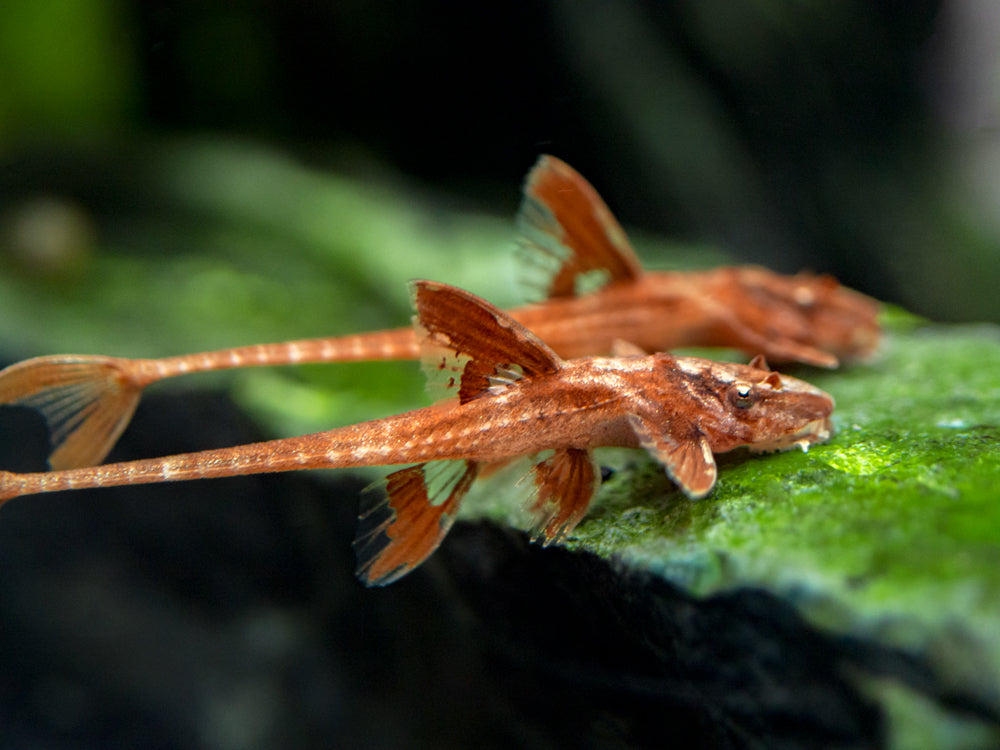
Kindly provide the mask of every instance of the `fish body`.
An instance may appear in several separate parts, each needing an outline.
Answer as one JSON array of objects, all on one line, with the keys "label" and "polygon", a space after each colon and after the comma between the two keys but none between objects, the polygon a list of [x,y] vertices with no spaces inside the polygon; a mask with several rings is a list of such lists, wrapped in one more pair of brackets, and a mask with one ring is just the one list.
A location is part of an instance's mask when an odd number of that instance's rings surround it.
[{"label": "fish body", "polygon": [[[835,367],[841,359],[863,359],[872,353],[879,342],[878,302],[838,284],[832,277],[804,273],[788,276],[751,266],[688,272],[644,272],[621,226],[593,187],[569,165],[552,156],[542,156],[527,177],[518,225],[525,266],[542,267],[544,301],[512,310],[509,314],[565,359],[610,353],[615,342],[624,339],[647,353],[687,346],[715,346],[741,349],[751,355],[762,354],[773,362],[798,362],[821,367]],[[0,402],[38,407],[48,421],[53,437],[52,468],[62,469],[100,464],[126,427],[146,386],[161,380],[193,372],[264,365],[420,358],[422,345],[412,327],[345,336],[274,343],[156,359],[134,359],[79,355],[47,355],[17,363],[0,373]],[[580,294],[583,282],[597,275],[606,283],[594,290]]]},{"label": "fish body", "polygon": [[704,497],[715,487],[717,470],[713,454],[744,446],[752,450],[778,450],[825,440],[830,434],[831,397],[806,382],[771,371],[761,357],[745,365],[658,353],[624,355],[563,360],[541,339],[504,312],[469,293],[444,284],[423,281],[413,284],[417,336],[421,343],[425,370],[454,393],[450,400],[411,412],[305,436],[169,457],[34,474],[0,473],[0,501],[38,492],[183,480],[300,469],[415,464],[387,476],[385,497],[364,509],[357,542],[360,578],[369,584],[387,584],[419,565],[442,541],[464,496],[482,466],[522,456],[545,455],[533,466],[535,535],[547,543],[565,539],[586,512],[601,480],[591,450],[605,446],[645,448],[690,498]]}]

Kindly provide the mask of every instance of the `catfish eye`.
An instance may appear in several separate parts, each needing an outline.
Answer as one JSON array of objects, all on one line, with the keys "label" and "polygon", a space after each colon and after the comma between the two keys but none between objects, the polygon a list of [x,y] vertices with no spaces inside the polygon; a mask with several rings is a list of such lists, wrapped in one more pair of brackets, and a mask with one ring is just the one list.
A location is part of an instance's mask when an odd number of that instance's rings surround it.
[{"label": "catfish eye", "polygon": [[752,386],[744,383],[739,383],[734,386],[731,393],[733,403],[737,408],[744,409],[749,408],[755,401]]}]

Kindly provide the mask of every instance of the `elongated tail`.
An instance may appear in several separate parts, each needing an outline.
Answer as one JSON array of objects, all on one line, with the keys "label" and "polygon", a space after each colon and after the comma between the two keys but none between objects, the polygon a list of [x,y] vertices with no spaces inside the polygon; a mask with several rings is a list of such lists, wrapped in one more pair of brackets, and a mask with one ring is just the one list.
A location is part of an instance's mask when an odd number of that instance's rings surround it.
[{"label": "elongated tail", "polygon": [[[332,465],[324,457],[315,436],[301,437],[165,457],[46,472],[24,473],[0,472],[0,503],[19,496],[69,490],[190,480],[283,471]],[[353,465],[343,461],[340,465]]]},{"label": "elongated tail", "polygon": [[376,359],[414,359],[419,353],[416,337],[411,327],[359,335],[252,346],[158,359],[132,359],[97,356],[67,355],[44,356],[17,363],[0,372],[0,403],[33,407],[41,412],[49,426],[53,448],[49,462],[55,470],[97,465],[103,461],[129,422],[146,386],[161,380],[188,373],[253,366],[285,365],[306,362],[356,361]]},{"label": "elongated tail", "polygon": [[[169,457],[50,472],[21,474],[0,471],[0,506],[6,500],[24,495],[78,489],[189,480],[322,467],[369,465],[394,462],[399,458],[390,451],[363,451],[355,427],[327,433]],[[356,575],[367,585],[387,585],[414,569],[438,547],[454,521],[458,506],[476,477],[478,464],[467,459],[417,464],[388,475],[381,493],[374,493],[361,514],[356,546],[359,564]]]},{"label": "elongated tail", "polygon": [[[480,471],[476,461],[458,459],[420,463],[389,474],[376,492],[369,490],[363,502],[355,544],[358,578],[368,586],[386,586],[415,569],[438,548],[454,522],[459,506]],[[372,452],[362,454],[336,439],[339,431],[169,457],[50,472],[21,474],[0,471],[0,506],[7,500],[24,495],[91,488],[190,480],[323,467],[369,465],[398,460],[394,455]],[[536,491],[529,508],[537,520],[533,538],[546,544],[564,541],[584,515],[600,483],[590,453],[567,448],[535,466]]]}]

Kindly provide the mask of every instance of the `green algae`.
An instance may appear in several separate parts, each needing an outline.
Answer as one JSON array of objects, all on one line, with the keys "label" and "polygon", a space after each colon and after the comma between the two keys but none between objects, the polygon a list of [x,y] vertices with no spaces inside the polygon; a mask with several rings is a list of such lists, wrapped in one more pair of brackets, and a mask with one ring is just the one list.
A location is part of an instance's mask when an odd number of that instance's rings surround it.
[{"label": "green algae", "polygon": [[[638,451],[601,451],[601,464],[615,469],[567,546],[595,553],[629,570],[661,576],[699,596],[745,586],[767,589],[791,602],[819,628],[876,640],[920,654],[942,682],[998,711],[1000,699],[1000,328],[988,325],[939,327],[894,310],[886,319],[886,342],[874,361],[829,372],[799,368],[791,371],[828,391],[837,399],[834,437],[808,450],[757,456],[740,451],[718,456],[719,482],[711,496],[692,503],[670,483],[660,466]],[[996,737],[997,730],[938,705],[930,714],[919,708],[929,700],[890,680],[872,681],[872,691],[889,706],[895,746],[909,747],[914,736],[952,737],[941,746],[965,746],[965,737]],[[516,511],[522,493],[508,477],[498,477],[470,498],[467,513],[525,526],[529,521]],[[916,714],[927,733],[908,731]]]},{"label": "green algae", "polygon": [[1000,329],[990,326],[911,326],[891,326],[883,350],[873,363],[831,372],[796,372],[834,395],[836,435],[826,444],[812,447],[808,452],[720,457],[719,485],[712,495],[698,503],[685,502],[668,483],[652,480],[648,462],[625,467],[599,498],[598,509],[582,523],[570,545],[617,560],[626,567],[652,571],[701,595],[736,586],[763,587],[791,600],[819,626],[867,636],[925,653],[946,681],[972,689],[979,698],[997,707],[1000,670]]}]

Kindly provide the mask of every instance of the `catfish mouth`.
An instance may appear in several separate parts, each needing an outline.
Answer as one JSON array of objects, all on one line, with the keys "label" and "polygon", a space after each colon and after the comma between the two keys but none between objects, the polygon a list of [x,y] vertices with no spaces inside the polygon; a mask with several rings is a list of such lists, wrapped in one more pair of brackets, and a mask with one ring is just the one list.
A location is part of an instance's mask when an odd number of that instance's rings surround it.
[{"label": "catfish mouth", "polygon": [[797,431],[770,441],[764,441],[747,445],[748,450],[755,453],[787,450],[798,445],[805,452],[811,444],[827,441],[832,431],[832,426],[829,417],[811,421],[807,423]]}]

